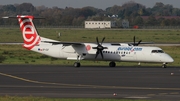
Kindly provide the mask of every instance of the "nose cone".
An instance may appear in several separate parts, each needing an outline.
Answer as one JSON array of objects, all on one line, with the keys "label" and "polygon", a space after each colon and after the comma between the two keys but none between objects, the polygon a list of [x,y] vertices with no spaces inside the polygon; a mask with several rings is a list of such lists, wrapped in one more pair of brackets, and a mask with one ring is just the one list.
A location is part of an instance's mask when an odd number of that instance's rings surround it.
[{"label": "nose cone", "polygon": [[174,59],[170,56],[167,54],[166,59],[165,59],[167,63],[171,63],[174,62]]},{"label": "nose cone", "polygon": [[170,57],[168,60],[169,64],[170,63],[174,62],[174,59]]}]

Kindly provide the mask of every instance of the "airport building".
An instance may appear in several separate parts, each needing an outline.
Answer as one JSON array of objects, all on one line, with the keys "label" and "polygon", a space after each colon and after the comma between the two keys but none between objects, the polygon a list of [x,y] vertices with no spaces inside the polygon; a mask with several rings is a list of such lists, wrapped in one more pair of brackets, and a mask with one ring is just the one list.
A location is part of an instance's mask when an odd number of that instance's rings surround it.
[{"label": "airport building", "polygon": [[115,21],[85,21],[85,28],[111,28],[116,27],[116,25]]}]

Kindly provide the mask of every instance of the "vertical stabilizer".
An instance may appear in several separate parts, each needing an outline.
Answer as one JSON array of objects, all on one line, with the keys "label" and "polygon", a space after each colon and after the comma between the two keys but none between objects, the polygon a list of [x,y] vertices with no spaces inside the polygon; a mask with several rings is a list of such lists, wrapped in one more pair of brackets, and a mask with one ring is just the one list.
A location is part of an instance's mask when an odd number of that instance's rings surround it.
[{"label": "vertical stabilizer", "polygon": [[17,15],[18,20],[20,25],[20,30],[21,30],[24,42],[23,47],[29,50],[30,50],[36,45],[41,41],[39,40],[41,40],[39,35],[38,34],[36,29],[33,23],[34,16],[30,16],[26,15],[28,16]]}]

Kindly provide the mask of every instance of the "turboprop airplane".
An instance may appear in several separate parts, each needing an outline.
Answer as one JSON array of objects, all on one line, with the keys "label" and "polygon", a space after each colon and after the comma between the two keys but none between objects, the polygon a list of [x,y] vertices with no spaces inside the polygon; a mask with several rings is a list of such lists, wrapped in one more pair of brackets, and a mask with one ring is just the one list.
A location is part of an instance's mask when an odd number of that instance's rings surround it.
[{"label": "turboprop airplane", "polygon": [[116,62],[144,62],[163,63],[162,67],[164,68],[168,67],[165,65],[174,61],[171,56],[164,52],[161,48],[157,47],[137,46],[141,43],[141,39],[137,44],[135,41],[135,36],[134,39],[134,43],[103,43],[105,39],[105,37],[103,38],[101,42],[100,43],[98,38],[96,38],[96,43],[91,43],[71,42],[63,42],[50,39],[42,37],[39,35],[33,23],[33,19],[37,19],[33,16],[25,15],[18,15],[15,17],[2,17],[5,18],[17,18],[19,22],[20,26],[20,28],[24,40],[23,47],[29,50],[33,51],[50,56],[52,57],[65,59],[70,60],[77,60],[74,64],[75,67],[79,67],[81,66],[80,61],[83,60],[95,60],[106,61],[110,61],[109,66],[111,67],[115,67],[116,65],[115,61]]}]

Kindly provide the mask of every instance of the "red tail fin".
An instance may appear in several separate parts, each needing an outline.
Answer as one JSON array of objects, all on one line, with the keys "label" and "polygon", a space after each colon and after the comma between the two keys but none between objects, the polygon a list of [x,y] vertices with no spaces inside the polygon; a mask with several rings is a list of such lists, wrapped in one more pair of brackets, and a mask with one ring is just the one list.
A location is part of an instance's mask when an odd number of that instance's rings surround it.
[{"label": "red tail fin", "polygon": [[37,32],[32,20],[34,19],[34,16],[23,16],[19,15],[17,16],[20,26],[20,30],[21,30],[24,41],[24,45],[23,45],[26,49],[30,50],[36,45],[40,42],[40,37]]}]

